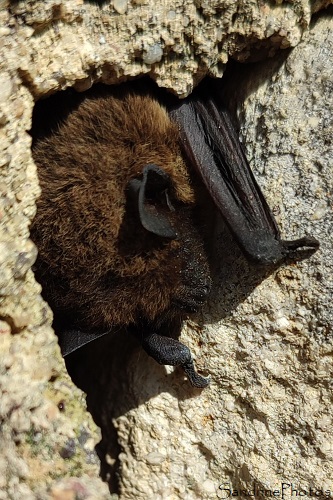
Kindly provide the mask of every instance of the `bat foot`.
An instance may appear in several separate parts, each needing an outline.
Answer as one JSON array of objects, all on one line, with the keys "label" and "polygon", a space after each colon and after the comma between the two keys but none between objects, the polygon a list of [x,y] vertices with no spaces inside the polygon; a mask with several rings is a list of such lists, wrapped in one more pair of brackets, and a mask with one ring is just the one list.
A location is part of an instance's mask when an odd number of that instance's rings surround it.
[{"label": "bat foot", "polygon": [[175,366],[181,366],[188,377],[190,382],[194,387],[203,388],[209,384],[209,379],[203,377],[196,372],[193,361],[190,349],[179,341],[165,336],[154,333],[147,335],[141,340],[142,346],[147,353],[149,355],[160,364]]}]

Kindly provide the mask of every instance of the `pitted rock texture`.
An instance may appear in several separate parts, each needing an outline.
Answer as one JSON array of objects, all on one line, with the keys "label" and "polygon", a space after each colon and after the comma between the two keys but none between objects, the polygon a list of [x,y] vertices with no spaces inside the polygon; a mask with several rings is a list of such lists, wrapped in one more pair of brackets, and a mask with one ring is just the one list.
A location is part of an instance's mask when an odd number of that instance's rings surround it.
[{"label": "pitted rock texture", "polygon": [[[282,55],[273,69],[271,61],[236,70],[231,74],[229,93],[239,112],[243,140],[256,175],[276,216],[284,236],[290,239],[309,232],[321,241],[321,249],[309,259],[283,267],[266,277],[248,266],[230,244],[224,228],[216,240],[216,286],[199,326],[189,324],[182,338],[196,356],[197,367],[211,376],[211,386],[200,394],[179,383],[179,374],[163,369],[154,369],[149,360],[138,362],[138,353],[132,357],[126,390],[132,395],[127,398],[137,402],[134,410],[122,403],[119,417],[115,419],[123,452],[120,456],[123,498],[182,498],[191,499],[226,498],[233,492],[241,498],[256,488],[255,499],[264,497],[258,490],[281,491],[284,482],[285,498],[291,497],[293,487],[301,496],[306,491],[333,491],[331,394],[332,388],[332,220],[332,148],[330,138],[332,131],[332,19],[324,18],[317,21],[303,40],[291,53]],[[243,78],[235,96],[233,82]]]},{"label": "pitted rock texture", "polygon": [[[120,492],[122,498],[215,498],[226,493],[218,487],[223,484],[246,488],[252,481],[269,488],[284,482],[333,489],[330,427],[331,285],[330,205],[331,177],[327,167],[331,161],[329,116],[333,107],[330,95],[332,39],[329,34],[331,8],[327,8],[327,17],[319,12],[333,2],[325,0],[280,2],[186,1],[118,0],[111,1],[58,0],[0,1],[0,374],[0,472],[0,499],[111,498],[107,486],[98,478],[99,464],[93,446],[100,437],[84,405],[83,395],[68,379],[51,326],[52,313],[42,299],[31,269],[37,253],[29,238],[29,223],[33,217],[39,189],[36,169],[31,157],[29,132],[34,101],[71,85],[82,92],[95,82],[114,83],[145,73],[184,97],[205,74],[222,76],[228,57],[247,62],[273,57],[280,48],[297,47],[271,76],[268,71],[275,59],[242,76],[235,104],[239,111],[244,141],[256,172],[283,229],[290,236],[307,231],[320,237],[321,251],[306,262],[282,269],[255,288],[259,278],[243,280],[248,268],[236,251],[222,255],[228,263],[217,275],[215,296],[199,320],[184,329],[183,338],[197,356],[197,366],[212,376],[211,388],[201,393],[191,390],[179,374],[157,366],[137,350],[120,378],[117,390],[106,394],[102,418],[104,448],[113,416],[120,447]],[[107,457],[106,464],[114,464],[115,456]],[[232,263],[236,269],[232,276],[227,272]],[[319,20],[310,24],[315,12]]]},{"label": "pitted rock texture", "polygon": [[120,0],[93,2],[82,0],[38,0],[8,2],[11,15],[6,24],[12,35],[8,40],[17,42],[21,61],[19,65],[21,77],[37,97],[73,84],[82,91],[98,79],[106,83],[115,83],[130,76],[136,76],[151,71],[159,85],[171,88],[181,96],[190,93],[195,83],[208,73],[221,77],[229,56],[241,61],[248,61],[274,55],[278,49],[296,46],[309,26],[313,13],[332,4],[331,0],[318,0],[312,3],[305,0],[263,2],[224,0],[195,1],[189,0],[175,1],[165,0],[156,3],[151,0]]}]

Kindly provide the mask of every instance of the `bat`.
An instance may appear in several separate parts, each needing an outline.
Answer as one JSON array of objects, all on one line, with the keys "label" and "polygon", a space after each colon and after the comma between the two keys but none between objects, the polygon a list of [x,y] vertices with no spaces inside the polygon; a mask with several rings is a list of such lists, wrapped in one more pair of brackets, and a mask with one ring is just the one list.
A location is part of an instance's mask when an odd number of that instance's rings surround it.
[{"label": "bat", "polygon": [[208,199],[219,210],[243,252],[250,260],[263,265],[278,264],[299,248],[314,251],[318,248],[319,242],[310,235],[291,241],[281,239],[277,224],[253,175],[227,111],[221,104],[216,92],[198,90],[186,99],[180,100],[144,82],[127,83],[112,87],[97,87],[81,95],[71,95],[68,102],[63,101],[62,118],[55,118],[58,105],[46,115],[51,124],[48,130],[33,131],[33,157],[38,169],[41,192],[31,230],[31,236],[39,251],[35,267],[36,278],[42,284],[43,296],[54,312],[54,326],[63,355],[67,356],[88,343],[119,328],[136,335],[145,351],[160,364],[181,366],[193,386],[203,389],[210,381],[197,372],[189,348],[167,335],[170,322],[197,311],[205,302],[212,286],[207,247],[209,225],[205,219],[205,208]]}]

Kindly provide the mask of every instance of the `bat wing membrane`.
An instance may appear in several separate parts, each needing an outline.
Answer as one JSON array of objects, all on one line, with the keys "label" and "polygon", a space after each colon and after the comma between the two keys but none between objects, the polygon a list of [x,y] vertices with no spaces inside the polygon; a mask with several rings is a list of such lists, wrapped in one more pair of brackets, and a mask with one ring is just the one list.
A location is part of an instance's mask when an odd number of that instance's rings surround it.
[{"label": "bat wing membrane", "polygon": [[317,247],[319,243],[314,238],[306,237],[293,241],[281,241],[279,229],[272,213],[254,177],[228,113],[224,108],[220,106],[211,98],[196,97],[177,102],[170,111],[171,118],[178,124],[182,143],[182,147],[186,157],[199,173],[213,200],[242,249],[249,259],[255,262],[266,264],[276,263],[284,259],[290,251],[302,246]]}]

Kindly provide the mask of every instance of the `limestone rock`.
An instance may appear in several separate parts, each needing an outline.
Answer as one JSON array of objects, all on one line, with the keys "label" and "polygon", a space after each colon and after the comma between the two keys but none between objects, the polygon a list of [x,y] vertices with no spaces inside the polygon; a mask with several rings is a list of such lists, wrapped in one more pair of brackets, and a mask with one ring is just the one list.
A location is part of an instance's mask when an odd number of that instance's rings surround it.
[{"label": "limestone rock", "polygon": [[[264,497],[258,490],[279,491],[278,496],[290,497],[293,487],[301,495],[307,491],[333,491],[333,445],[331,429],[332,331],[332,164],[333,156],[331,143],[332,127],[332,19],[324,18],[318,20],[291,53],[282,55],[273,65],[267,61],[233,73],[230,96],[238,105],[243,137],[252,166],[285,235],[288,239],[310,232],[320,240],[322,249],[308,260],[283,267],[265,279],[248,266],[234,248],[229,249],[225,231],[217,237],[216,288],[199,324],[189,324],[183,332],[183,340],[197,356],[197,366],[211,377],[211,387],[200,393],[179,382],[179,375],[163,368],[154,369],[149,359],[139,360],[133,354],[127,388],[134,409],[123,410],[115,421],[122,450],[120,457],[123,498],[184,498],[189,499],[228,498],[231,490],[242,499],[256,488],[255,499]],[[233,96],[234,83],[241,74],[242,82]]]},{"label": "limestone rock", "polygon": [[[281,269],[260,284],[236,250],[222,253],[228,265],[220,266],[213,298],[201,317],[184,329],[183,338],[197,356],[197,366],[212,376],[211,388],[201,393],[190,388],[179,372],[157,366],[140,351],[131,349],[131,359],[125,368],[122,355],[110,369],[120,380],[106,395],[100,422],[103,429],[102,450],[112,452],[116,438],[112,431],[112,419],[118,434],[121,498],[222,498],[228,487],[246,488],[254,482],[260,487],[279,488],[282,481],[306,488],[312,486],[333,490],[331,421],[330,410],[331,303],[332,275],[330,200],[332,177],[329,172],[331,127],[332,38],[329,29],[332,19],[319,12],[333,2],[327,0],[282,2],[162,0],[103,1],[73,0],[0,0],[0,392],[0,499],[111,498],[106,485],[98,477],[99,465],[93,446],[99,438],[80,393],[67,377],[51,325],[52,313],[42,299],[31,269],[37,252],[29,239],[29,223],[33,217],[39,189],[36,169],[31,157],[29,132],[34,101],[71,85],[82,92],[96,82],[113,83],[148,72],[161,84],[184,97],[205,74],[222,76],[229,56],[244,63],[274,56],[280,48],[297,47],[270,76],[269,69],[275,59],[263,63],[238,79],[238,96],[234,97],[249,157],[271,205],[275,207],[280,224],[289,237],[307,231],[318,236],[322,244],[320,252],[307,261]],[[102,466],[113,466],[117,456],[115,451]]]},{"label": "limestone rock", "polygon": [[332,3],[331,0],[320,0],[310,3],[306,0],[263,2],[224,0],[191,0],[154,2],[150,0],[126,2],[118,0],[108,1],[68,0],[23,0],[10,3],[9,10],[12,15],[4,26],[12,32],[9,38],[12,47],[15,39],[20,60],[19,66],[21,77],[36,97],[74,84],[79,89],[87,88],[98,79],[106,83],[114,83],[129,76],[135,76],[153,70],[154,77],[160,85],[168,87],[183,95],[190,93],[194,84],[208,72],[216,76],[222,76],[225,65],[229,56],[245,61],[271,56],[280,48],[294,47],[302,39],[302,34],[309,26],[312,14]]}]

